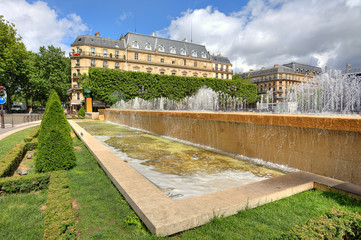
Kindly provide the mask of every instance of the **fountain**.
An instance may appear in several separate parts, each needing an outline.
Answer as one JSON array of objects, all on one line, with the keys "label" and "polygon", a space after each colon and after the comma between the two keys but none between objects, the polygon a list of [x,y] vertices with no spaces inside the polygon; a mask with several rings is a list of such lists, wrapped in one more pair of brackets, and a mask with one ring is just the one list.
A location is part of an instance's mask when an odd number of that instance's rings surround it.
[{"label": "fountain", "polygon": [[[279,164],[322,175],[352,182],[361,185],[361,157],[361,151],[358,145],[361,141],[361,117],[356,114],[360,112],[361,98],[361,80],[356,77],[343,76],[336,72],[327,72],[309,82],[292,88],[288,93],[288,108],[303,114],[277,114],[237,113],[243,106],[244,99],[237,99],[228,94],[216,93],[209,89],[201,89],[197,95],[189,97],[177,103],[164,98],[148,101],[138,99],[128,102],[117,103],[114,108],[104,110],[105,120],[149,131],[157,134],[171,137],[210,147],[234,154],[239,154],[245,156]],[[269,105],[269,96],[258,106]],[[339,115],[333,116],[315,115],[315,113],[325,114],[325,112]],[[199,111],[200,107],[209,111]],[[234,112],[223,112],[227,110]]]}]

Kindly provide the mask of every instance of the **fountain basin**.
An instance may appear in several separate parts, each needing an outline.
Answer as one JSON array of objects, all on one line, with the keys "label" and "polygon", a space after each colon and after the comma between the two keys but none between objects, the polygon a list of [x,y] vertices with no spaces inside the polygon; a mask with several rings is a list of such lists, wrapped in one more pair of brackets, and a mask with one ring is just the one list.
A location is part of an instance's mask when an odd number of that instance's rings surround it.
[{"label": "fountain basin", "polygon": [[147,111],[106,109],[102,111],[106,120],[137,128],[143,129],[157,134],[171,137],[222,150],[230,153],[242,155],[253,158],[257,158],[309,172],[350,182],[361,186],[361,150],[360,146],[361,140],[361,116],[326,116],[304,115],[280,115],[245,113],[184,112],[174,111]]}]

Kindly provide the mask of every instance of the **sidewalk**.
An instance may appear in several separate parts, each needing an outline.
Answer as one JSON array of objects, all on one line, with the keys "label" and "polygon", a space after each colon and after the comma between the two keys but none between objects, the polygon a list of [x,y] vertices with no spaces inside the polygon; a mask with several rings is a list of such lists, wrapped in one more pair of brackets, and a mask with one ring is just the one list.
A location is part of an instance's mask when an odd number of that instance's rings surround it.
[{"label": "sidewalk", "polygon": [[17,124],[19,125],[14,125],[14,127],[13,128],[11,124],[5,124],[5,128],[0,128],[0,140],[1,140],[6,137],[12,134],[22,130],[33,126],[40,125],[41,121],[40,119],[39,121],[36,121],[27,123]]}]

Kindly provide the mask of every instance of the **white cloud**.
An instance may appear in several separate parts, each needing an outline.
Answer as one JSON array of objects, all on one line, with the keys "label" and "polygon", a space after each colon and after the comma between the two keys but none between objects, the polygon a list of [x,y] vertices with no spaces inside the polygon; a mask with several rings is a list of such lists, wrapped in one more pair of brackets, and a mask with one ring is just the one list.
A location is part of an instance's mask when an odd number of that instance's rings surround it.
[{"label": "white cloud", "polygon": [[124,12],[117,18],[116,22],[118,25],[122,25],[120,24],[129,17],[130,13]]},{"label": "white cloud", "polygon": [[189,10],[171,22],[170,26],[158,33],[180,40],[185,37],[191,39],[191,25],[193,42],[203,44],[213,53],[221,53],[225,56],[229,57],[236,71],[242,70],[247,71],[251,68],[257,68],[296,61],[307,64],[319,65],[321,67],[328,65],[335,68],[344,68],[346,63],[361,67],[361,5],[359,0],[294,0],[290,1],[282,0],[250,0],[247,5],[239,11],[227,15],[210,6],[203,9]]},{"label": "white cloud", "polygon": [[40,46],[44,46],[53,45],[60,48],[64,51],[69,52],[70,48],[69,44],[66,41],[70,39],[75,39],[76,36],[88,30],[88,27],[84,24],[79,16],[75,14],[71,14],[64,18],[59,18],[56,12],[47,5],[47,3],[40,1],[34,2],[32,5],[24,0],[0,0],[0,15],[3,15],[6,20],[15,24],[18,34],[20,35],[28,50],[35,52],[38,52]]}]

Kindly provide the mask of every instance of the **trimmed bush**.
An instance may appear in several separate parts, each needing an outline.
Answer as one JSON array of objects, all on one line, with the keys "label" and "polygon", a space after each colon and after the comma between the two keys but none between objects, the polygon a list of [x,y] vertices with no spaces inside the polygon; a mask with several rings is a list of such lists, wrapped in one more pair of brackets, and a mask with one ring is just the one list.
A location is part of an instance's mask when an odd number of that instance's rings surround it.
[{"label": "trimmed bush", "polygon": [[45,189],[48,187],[49,177],[51,175],[44,173],[40,174],[38,174],[22,176],[17,176],[4,178],[0,179],[0,196],[13,193],[17,193],[21,192],[21,193],[40,190]]},{"label": "trimmed bush", "polygon": [[39,142],[37,154],[35,160],[35,167],[38,172],[46,172],[58,170],[67,170],[75,166],[76,160],[72,145],[72,140],[70,134],[70,126],[67,121],[61,105],[60,100],[55,90],[52,90],[46,108],[42,121],[39,133],[38,142]]},{"label": "trimmed bush", "polygon": [[57,171],[50,174],[50,180],[48,188],[48,195],[46,204],[46,208],[44,224],[44,239],[76,239],[76,227],[75,229],[76,220],[75,215],[72,208],[72,204],[71,197],[69,189],[69,181],[67,176],[67,172],[63,171]]},{"label": "trimmed bush", "polygon": [[35,166],[38,172],[46,172],[60,170],[66,170],[70,169],[75,166],[75,155],[73,151],[71,139],[68,138],[67,133],[56,128],[51,130],[46,134],[41,142],[39,142],[39,147],[36,156]]},{"label": "trimmed bush", "polygon": [[78,114],[79,117],[84,117],[85,115],[85,111],[83,106],[79,109]]}]

